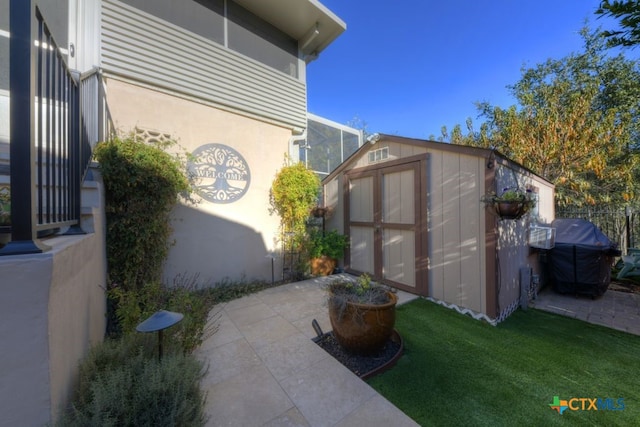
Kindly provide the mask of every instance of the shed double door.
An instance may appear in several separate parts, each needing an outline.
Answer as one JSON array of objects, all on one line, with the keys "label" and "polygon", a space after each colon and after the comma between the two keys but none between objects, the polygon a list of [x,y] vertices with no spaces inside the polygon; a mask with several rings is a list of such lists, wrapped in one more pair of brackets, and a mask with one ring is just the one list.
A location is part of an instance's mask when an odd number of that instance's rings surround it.
[{"label": "shed double door", "polygon": [[389,162],[377,166],[355,169],[345,174],[345,222],[351,242],[347,262],[347,271],[354,274],[368,273],[380,282],[420,295],[427,295],[427,245],[425,196],[426,192],[426,154]]}]

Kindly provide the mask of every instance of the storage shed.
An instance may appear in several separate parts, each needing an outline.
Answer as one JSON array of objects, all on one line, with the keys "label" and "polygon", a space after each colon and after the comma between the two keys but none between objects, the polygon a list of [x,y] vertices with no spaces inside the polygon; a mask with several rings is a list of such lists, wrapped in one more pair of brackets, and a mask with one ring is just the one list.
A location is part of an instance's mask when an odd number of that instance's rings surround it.
[{"label": "storage shed", "polygon": [[[344,270],[354,274],[368,273],[377,280],[392,286],[427,298],[493,323],[503,320],[518,307],[522,290],[529,293],[539,276],[538,256],[529,246],[527,240],[530,226],[548,224],[554,219],[554,185],[494,150],[386,135],[375,134],[357,151],[322,181],[324,204],[330,213],[326,223],[327,229],[336,229],[348,235],[351,243],[344,260]],[[527,189],[536,200],[536,206],[521,219],[502,219],[483,200],[487,194],[498,193],[505,188]]]}]

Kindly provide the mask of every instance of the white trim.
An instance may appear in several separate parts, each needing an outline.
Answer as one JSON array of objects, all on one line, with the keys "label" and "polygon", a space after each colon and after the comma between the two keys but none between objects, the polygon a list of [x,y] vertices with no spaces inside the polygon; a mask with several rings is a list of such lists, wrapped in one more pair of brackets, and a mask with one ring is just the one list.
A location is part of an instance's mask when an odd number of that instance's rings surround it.
[{"label": "white trim", "polygon": [[228,43],[228,18],[227,20],[228,14],[228,5],[227,0],[224,0],[224,4],[223,6],[224,10],[223,12],[224,16],[223,23],[223,36],[224,46],[225,48],[229,48]]},{"label": "white trim", "polygon": [[0,29],[0,37],[3,37],[10,38],[10,32],[5,30]]},{"label": "white trim", "polygon": [[361,131],[357,129],[331,120],[317,115],[309,112],[307,114],[307,120],[312,120],[328,126],[361,136]]}]

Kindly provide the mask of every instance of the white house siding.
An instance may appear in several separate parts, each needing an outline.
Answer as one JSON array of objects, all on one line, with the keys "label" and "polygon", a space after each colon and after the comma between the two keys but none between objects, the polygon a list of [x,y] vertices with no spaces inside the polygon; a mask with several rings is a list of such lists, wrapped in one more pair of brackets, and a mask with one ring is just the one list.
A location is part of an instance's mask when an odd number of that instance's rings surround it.
[{"label": "white house siding", "polygon": [[200,36],[118,1],[104,0],[102,11],[102,37],[101,54],[102,66],[107,76],[120,76],[152,86],[190,96],[216,105],[221,108],[240,113],[291,128],[306,128],[306,83],[282,73]]},{"label": "white house siding", "polygon": [[[110,78],[107,87],[109,105],[116,127],[121,131],[128,131],[137,128],[147,130],[175,138],[184,149],[191,152],[206,144],[221,144],[233,148],[246,160],[250,173],[250,182],[246,193],[233,203],[213,203],[203,199],[196,206],[184,204],[175,209],[173,223],[175,244],[171,249],[165,268],[165,278],[170,282],[179,274],[199,274],[202,280],[239,279],[271,279],[271,259],[267,257],[269,252],[280,248],[278,238],[279,217],[269,214],[269,190],[276,173],[282,167],[291,134],[290,130],[181,98]],[[281,266],[277,260],[275,267],[276,277]]]}]

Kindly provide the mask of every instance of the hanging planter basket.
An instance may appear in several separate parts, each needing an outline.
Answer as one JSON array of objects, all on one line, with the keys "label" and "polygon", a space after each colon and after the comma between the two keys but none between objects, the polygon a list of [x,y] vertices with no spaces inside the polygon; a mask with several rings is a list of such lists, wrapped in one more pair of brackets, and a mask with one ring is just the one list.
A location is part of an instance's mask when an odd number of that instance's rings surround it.
[{"label": "hanging planter basket", "polygon": [[494,194],[490,194],[483,196],[482,200],[487,206],[491,208],[500,219],[516,220],[521,218],[529,212],[535,205],[535,201],[531,196],[530,191],[524,192],[517,190],[507,190],[506,188],[502,195],[498,196]]},{"label": "hanging planter basket", "polygon": [[519,219],[526,214],[528,210],[523,202],[511,201],[502,201],[494,204],[494,207],[498,216],[502,219],[510,219],[515,220]]}]

